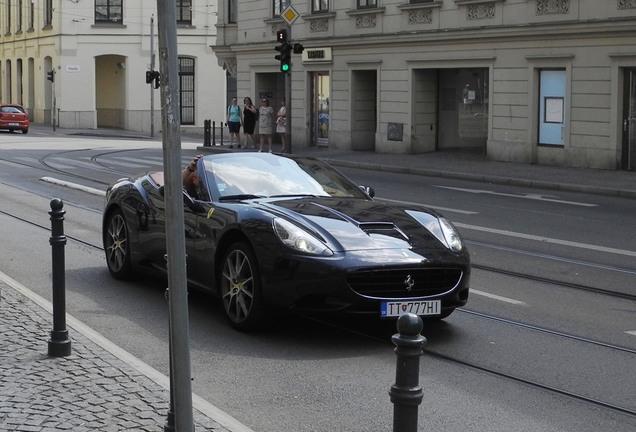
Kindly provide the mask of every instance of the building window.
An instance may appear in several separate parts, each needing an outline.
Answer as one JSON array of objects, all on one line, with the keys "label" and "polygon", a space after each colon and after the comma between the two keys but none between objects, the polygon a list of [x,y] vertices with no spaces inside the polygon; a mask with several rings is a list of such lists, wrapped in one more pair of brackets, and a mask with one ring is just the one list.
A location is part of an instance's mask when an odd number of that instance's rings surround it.
[{"label": "building window", "polygon": [[436,0],[410,0],[409,3],[412,4],[425,3],[429,3],[434,1]]},{"label": "building window", "polygon": [[176,0],[176,16],[177,24],[190,25],[192,24],[192,0]]},{"label": "building window", "polygon": [[180,108],[180,119],[182,125],[195,125],[195,60],[192,58],[179,57],[179,86]]},{"label": "building window", "polygon": [[44,27],[50,27],[52,24],[52,15],[53,11],[52,0],[45,0],[44,5],[44,15],[43,19]]},{"label": "building window", "polygon": [[327,0],[312,0],[312,12],[328,12],[329,10],[329,1]]},{"label": "building window", "polygon": [[29,17],[29,23],[28,28],[29,30],[33,30],[34,28],[34,20],[35,10],[35,6],[34,4],[35,0],[30,0]]},{"label": "building window", "polygon": [[4,0],[7,2],[5,3],[6,9],[6,24],[7,34],[11,32],[11,0]]},{"label": "building window", "polygon": [[16,28],[16,32],[20,32],[22,31],[23,13],[23,0],[18,0],[17,11],[17,15],[16,20],[17,18]]},{"label": "building window", "polygon": [[273,17],[279,17],[285,9],[286,8],[290,5],[290,0],[273,0]]},{"label": "building window", "polygon": [[377,6],[377,0],[357,0],[357,7],[358,9],[369,8],[376,8]]},{"label": "building window", "polygon": [[95,23],[115,23],[122,24],[122,6],[123,0],[95,0]]},{"label": "building window", "polygon": [[237,19],[237,6],[238,0],[229,0],[228,3],[228,23],[236,23]]}]

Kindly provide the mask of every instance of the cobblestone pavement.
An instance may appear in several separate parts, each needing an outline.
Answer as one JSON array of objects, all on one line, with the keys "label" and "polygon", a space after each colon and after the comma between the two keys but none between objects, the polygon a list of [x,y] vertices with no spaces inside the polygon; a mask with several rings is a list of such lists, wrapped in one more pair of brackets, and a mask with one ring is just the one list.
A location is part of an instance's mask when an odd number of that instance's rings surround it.
[{"label": "cobblestone pavement", "polygon": [[[129,364],[70,327],[71,355],[64,357],[48,357],[48,341],[53,324],[51,313],[15,288],[0,281],[0,423],[0,431],[40,432],[67,431],[79,432],[88,431],[133,431],[138,432],[163,431],[169,406],[169,391]],[[195,432],[208,431],[229,432],[214,420],[194,409]]]}]

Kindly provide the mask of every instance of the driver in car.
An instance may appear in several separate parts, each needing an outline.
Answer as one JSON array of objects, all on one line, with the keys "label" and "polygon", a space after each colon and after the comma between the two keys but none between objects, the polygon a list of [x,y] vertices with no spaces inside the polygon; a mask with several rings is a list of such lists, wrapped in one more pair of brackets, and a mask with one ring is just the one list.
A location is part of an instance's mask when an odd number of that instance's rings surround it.
[{"label": "driver in car", "polygon": [[190,164],[182,171],[182,176],[183,186],[185,190],[192,198],[199,199],[199,195],[198,191],[200,188],[200,178],[197,172],[197,161],[204,155],[198,154],[194,158]]}]

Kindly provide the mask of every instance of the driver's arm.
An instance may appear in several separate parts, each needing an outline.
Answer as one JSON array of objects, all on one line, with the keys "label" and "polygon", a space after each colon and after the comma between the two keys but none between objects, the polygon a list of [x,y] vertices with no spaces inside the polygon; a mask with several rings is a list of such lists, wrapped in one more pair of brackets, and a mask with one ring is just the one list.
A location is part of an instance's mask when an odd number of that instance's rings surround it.
[{"label": "driver's arm", "polygon": [[203,156],[200,154],[195,156],[191,163],[182,171],[182,179],[183,185],[188,191],[194,186],[193,181],[193,176],[195,175],[197,167],[197,161]]}]

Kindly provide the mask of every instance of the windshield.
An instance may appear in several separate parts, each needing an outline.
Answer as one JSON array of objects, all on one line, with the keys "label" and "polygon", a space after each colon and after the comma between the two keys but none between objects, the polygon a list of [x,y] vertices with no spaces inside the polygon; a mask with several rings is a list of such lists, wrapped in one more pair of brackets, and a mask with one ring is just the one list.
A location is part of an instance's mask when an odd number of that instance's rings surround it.
[{"label": "windshield", "polygon": [[354,184],[328,165],[317,160],[303,158],[293,159],[265,153],[245,153],[241,154],[206,156],[203,161],[207,186],[216,199],[231,198],[242,199],[260,197],[297,196],[347,197],[367,199],[366,195]]}]

